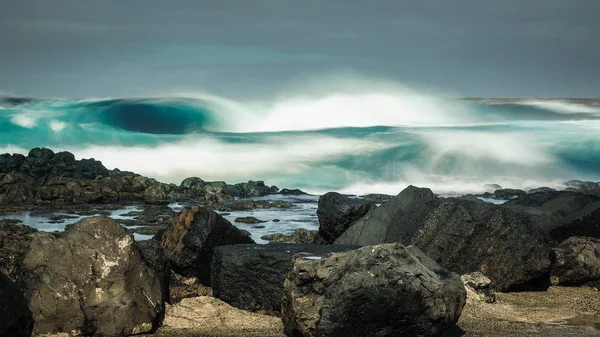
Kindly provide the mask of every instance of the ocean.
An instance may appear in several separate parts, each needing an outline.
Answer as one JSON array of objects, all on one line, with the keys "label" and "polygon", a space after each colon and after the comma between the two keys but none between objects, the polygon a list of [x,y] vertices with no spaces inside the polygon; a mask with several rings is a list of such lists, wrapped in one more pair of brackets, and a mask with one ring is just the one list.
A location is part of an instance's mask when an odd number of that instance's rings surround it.
[{"label": "ocean", "polygon": [[265,102],[245,102],[207,95],[165,95],[157,97],[84,99],[43,99],[8,96],[0,99],[0,153],[27,153],[32,147],[47,147],[57,151],[68,150],[78,158],[96,158],[109,168],[131,171],[166,182],[179,184],[185,177],[196,176],[208,181],[219,180],[233,183],[251,180],[264,180],[267,184],[290,188],[299,188],[314,194],[335,191],[352,194],[377,193],[396,194],[409,184],[430,188],[436,193],[450,195],[482,192],[485,184],[498,184],[506,188],[562,187],[565,181],[573,179],[600,181],[600,100],[492,99],[443,99],[423,95],[387,92],[366,92],[287,97]]}]

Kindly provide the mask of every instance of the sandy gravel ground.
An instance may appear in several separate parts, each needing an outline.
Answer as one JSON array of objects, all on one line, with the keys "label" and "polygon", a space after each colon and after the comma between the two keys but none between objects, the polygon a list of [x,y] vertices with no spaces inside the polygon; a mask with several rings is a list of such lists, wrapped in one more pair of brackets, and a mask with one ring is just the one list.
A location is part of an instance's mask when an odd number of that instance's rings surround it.
[{"label": "sandy gravel ground", "polygon": [[[551,287],[548,291],[538,292],[498,293],[496,303],[490,304],[469,298],[456,330],[448,333],[447,337],[461,336],[472,337],[546,336],[551,337],[574,336],[600,336],[600,292],[594,289],[586,288]],[[284,337],[281,321],[278,317],[267,316],[236,309],[217,299],[206,296],[185,299],[172,306],[168,307],[164,324],[155,334],[143,336],[150,337]],[[65,337],[69,335],[52,335],[52,337]]]}]

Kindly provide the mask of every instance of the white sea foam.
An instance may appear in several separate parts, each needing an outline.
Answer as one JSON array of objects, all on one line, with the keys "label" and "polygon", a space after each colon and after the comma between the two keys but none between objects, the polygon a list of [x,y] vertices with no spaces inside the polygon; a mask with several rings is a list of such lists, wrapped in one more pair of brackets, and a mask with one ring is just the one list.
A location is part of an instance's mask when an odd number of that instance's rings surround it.
[{"label": "white sea foam", "polygon": [[62,149],[73,152],[78,158],[95,158],[100,160],[109,168],[118,168],[153,177],[166,182],[180,183],[182,179],[191,176],[199,176],[206,180],[224,180],[228,182],[251,179],[280,179],[285,176],[301,173],[315,164],[349,154],[358,154],[386,148],[393,145],[358,139],[338,139],[326,137],[300,136],[288,136],[283,137],[277,136],[269,137],[260,143],[228,143],[205,137],[191,137],[181,142],[165,144],[155,147],[133,146],[102,146],[94,145]]},{"label": "white sea foam", "polygon": [[529,101],[522,101],[518,104],[534,106],[538,107],[555,112],[568,114],[571,113],[585,113],[600,114],[600,107],[595,107],[581,104],[573,103],[562,101],[552,101],[533,100]]},{"label": "white sea foam", "polygon": [[61,131],[67,127],[67,123],[57,120],[51,120],[48,124],[51,129],[56,132],[60,132]]},{"label": "white sea foam", "polygon": [[26,113],[18,113],[20,114],[16,114],[11,117],[11,122],[16,125],[26,128],[32,128],[36,126],[38,121],[39,117]]}]

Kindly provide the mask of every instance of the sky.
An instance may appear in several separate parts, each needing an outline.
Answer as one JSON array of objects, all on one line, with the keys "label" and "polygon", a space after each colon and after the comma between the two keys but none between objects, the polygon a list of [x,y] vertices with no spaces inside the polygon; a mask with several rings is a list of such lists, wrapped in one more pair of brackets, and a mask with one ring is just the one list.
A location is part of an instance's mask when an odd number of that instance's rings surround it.
[{"label": "sky", "polygon": [[241,99],[273,95],[282,88],[312,81],[342,76],[395,82],[411,87],[458,96],[481,97],[600,97],[600,1],[596,0],[388,0],[126,0],[3,0],[0,13],[0,92],[28,96],[82,98],[93,97],[150,95],[168,92],[201,92]]}]

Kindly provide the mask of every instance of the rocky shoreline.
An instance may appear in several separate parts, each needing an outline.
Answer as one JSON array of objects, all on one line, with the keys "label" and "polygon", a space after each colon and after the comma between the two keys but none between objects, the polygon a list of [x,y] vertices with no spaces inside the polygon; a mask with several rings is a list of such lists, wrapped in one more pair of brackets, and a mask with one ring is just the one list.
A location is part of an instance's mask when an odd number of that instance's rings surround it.
[{"label": "rocky shoreline", "polygon": [[[58,232],[42,232],[17,221],[0,220],[0,292],[1,336],[62,335],[126,336],[136,334],[152,336],[477,336],[600,336],[600,292],[600,184],[592,182],[570,181],[563,192],[544,187],[529,192],[488,185],[489,193],[443,198],[428,189],[410,186],[395,196],[372,195],[356,198],[333,192],[320,196],[317,206],[318,231],[297,230],[293,235],[271,235],[269,245],[256,244],[249,232],[241,230],[223,217],[225,213],[261,209],[288,209],[294,206],[288,199],[264,200],[267,196],[304,195],[303,191],[266,186],[262,181],[232,184],[187,178],[180,185],[166,184],[129,172],[107,169],[96,159],[75,160],[73,154],[33,148],[28,156],[0,154],[0,213],[26,211],[44,214],[61,211],[52,222],[77,221]],[[152,235],[152,240],[136,241],[126,224]],[[127,204],[142,206],[120,215],[136,219],[110,219]],[[240,224],[259,226],[263,220],[247,216],[235,218]]]}]

